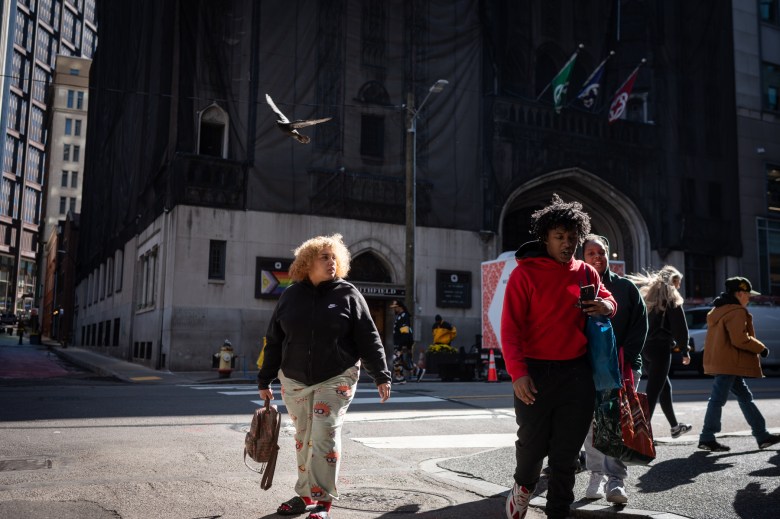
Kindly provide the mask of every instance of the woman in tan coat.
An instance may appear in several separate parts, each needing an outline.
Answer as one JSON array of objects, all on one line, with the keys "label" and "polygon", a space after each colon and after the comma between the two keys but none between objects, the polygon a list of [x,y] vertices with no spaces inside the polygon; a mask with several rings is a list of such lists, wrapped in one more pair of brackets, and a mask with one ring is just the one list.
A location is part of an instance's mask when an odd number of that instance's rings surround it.
[{"label": "woman in tan coat", "polygon": [[766,356],[768,350],[755,336],[752,317],[746,308],[751,295],[759,295],[752,287],[748,279],[740,277],[726,279],[726,291],[713,301],[715,307],[707,316],[708,327],[703,358],[705,373],[715,376],[698,447],[703,450],[721,452],[730,451],[729,447],[716,441],[715,435],[720,432],[722,409],[728,398],[730,391],[736,395],[741,410],[761,450],[780,442],[780,435],[769,433],[763,416],[754,403],[752,394],[743,377],[762,378],[759,355]]}]

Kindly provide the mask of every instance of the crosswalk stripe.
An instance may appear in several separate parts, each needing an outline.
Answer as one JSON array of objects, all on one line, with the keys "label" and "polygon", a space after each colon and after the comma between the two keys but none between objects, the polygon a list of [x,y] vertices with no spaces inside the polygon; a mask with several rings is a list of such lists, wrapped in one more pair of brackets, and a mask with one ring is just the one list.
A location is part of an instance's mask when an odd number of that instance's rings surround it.
[{"label": "crosswalk stripe", "polygon": [[[418,397],[392,397],[383,404],[384,405],[395,403],[395,404],[410,403],[439,402],[444,402],[445,400],[439,398],[423,396]],[[380,404],[382,400],[378,397],[373,397],[359,398],[357,397],[352,400],[351,405],[372,404]],[[281,400],[272,400],[271,404],[276,405],[279,407],[284,407],[284,402]],[[264,405],[264,401],[260,400],[251,400],[258,405]],[[232,394],[230,393],[222,393],[225,394]]]},{"label": "crosswalk stripe", "polygon": [[455,449],[470,448],[495,448],[512,446],[517,439],[517,434],[505,433],[507,434],[470,434],[448,435],[401,436],[354,438],[350,439],[375,449],[434,449],[451,448]]}]

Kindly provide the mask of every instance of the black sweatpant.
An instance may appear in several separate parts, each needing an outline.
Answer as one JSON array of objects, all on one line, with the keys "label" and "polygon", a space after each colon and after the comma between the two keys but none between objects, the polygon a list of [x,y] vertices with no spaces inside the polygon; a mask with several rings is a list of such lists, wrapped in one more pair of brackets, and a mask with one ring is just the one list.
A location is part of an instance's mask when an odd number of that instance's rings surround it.
[{"label": "black sweatpant", "polygon": [[672,387],[668,376],[671,364],[671,344],[667,341],[654,341],[646,343],[642,352],[643,360],[643,366],[647,374],[647,382],[645,390],[647,395],[649,407],[649,420],[653,415],[656,404],[660,403],[663,412],[671,427],[676,427],[678,423],[673,408]]},{"label": "black sweatpant", "polygon": [[551,472],[549,477],[546,512],[549,518],[563,518],[569,516],[569,508],[574,499],[573,490],[577,460],[583,443],[593,418],[595,393],[592,373],[587,356],[568,361],[542,361],[526,359],[531,377],[538,391],[534,405],[527,405],[515,396],[514,403],[518,428],[516,446],[516,467],[514,479],[517,484],[533,489],[539,479],[544,457],[547,456]]}]

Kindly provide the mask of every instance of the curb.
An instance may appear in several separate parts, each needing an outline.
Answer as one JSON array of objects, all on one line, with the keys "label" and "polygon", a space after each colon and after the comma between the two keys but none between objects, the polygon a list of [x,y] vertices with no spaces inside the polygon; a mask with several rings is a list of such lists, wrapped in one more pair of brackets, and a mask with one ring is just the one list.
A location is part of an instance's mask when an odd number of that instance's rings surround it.
[{"label": "curb", "polygon": [[[455,485],[485,498],[500,496],[505,497],[511,489],[472,476],[466,473],[455,472],[439,467],[438,463],[451,458],[436,458],[423,461],[419,466],[421,470],[433,477]],[[594,518],[625,519],[689,519],[688,517],[666,512],[637,509],[633,509],[618,505],[606,505],[590,503],[575,502],[570,509],[570,517],[590,519]],[[536,496],[530,502],[530,506],[543,512],[546,505],[546,497]]]}]

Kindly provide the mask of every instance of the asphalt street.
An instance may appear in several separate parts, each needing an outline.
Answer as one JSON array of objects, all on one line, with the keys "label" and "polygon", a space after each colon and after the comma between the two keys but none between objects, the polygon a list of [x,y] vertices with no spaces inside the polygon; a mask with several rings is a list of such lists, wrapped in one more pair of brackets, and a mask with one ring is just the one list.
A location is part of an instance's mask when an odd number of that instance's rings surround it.
[{"label": "asphalt street", "polygon": [[[399,400],[395,412],[381,411],[381,421],[373,409],[389,409],[368,405],[370,421],[351,409],[349,415],[356,421],[345,428],[345,441],[350,441],[350,455],[345,459],[342,472],[350,478],[336,509],[338,518],[399,517],[447,518],[464,517],[503,517],[503,499],[512,481],[514,454],[512,445],[513,413],[505,394],[511,392],[509,383],[443,383],[429,377],[423,383],[395,386],[393,397]],[[673,441],[668,435],[668,424],[655,417],[658,458],[648,466],[631,466],[627,483],[631,502],[624,508],[610,506],[603,500],[591,502],[582,499],[588,474],[578,474],[572,517],[612,517],[771,518],[780,507],[780,454],[777,447],[760,451],[740,420],[739,408],[731,401],[724,410],[724,433],[720,440],[733,448],[730,453],[706,453],[695,448],[706,402],[707,379],[678,382],[677,417],[694,425],[693,432]],[[14,387],[86,379],[95,384],[131,383],[154,391],[154,385],[193,385],[205,388],[218,383],[238,384],[249,382],[238,375],[230,380],[218,380],[213,373],[175,373],[156,371],[77,348],[17,346],[16,339],[0,335],[0,393]],[[41,487],[18,487],[20,479],[27,480],[6,440],[0,441],[0,517],[130,517],[134,515],[119,515],[85,498],[76,509],[73,500],[54,498],[62,493]],[[766,410],[769,430],[780,433],[777,408],[780,401],[780,378],[761,380],[755,394],[759,407]],[[263,494],[262,517],[274,517],[275,503],[285,500],[295,476],[280,469],[273,490]],[[429,437],[410,437],[407,456],[389,455],[380,442],[403,442],[406,431],[399,416],[408,423],[431,422]],[[246,421],[244,416],[227,415],[194,423],[188,429],[218,428],[208,433],[235,435],[236,424],[226,433],[219,424]],[[226,465],[231,484],[238,487],[227,493],[226,499],[241,499],[234,493],[252,486],[252,479]],[[453,435],[469,425],[458,417],[480,424],[479,431],[494,429],[495,434],[482,435],[484,443],[474,443],[476,435]],[[543,517],[545,481],[541,479],[529,518]],[[183,408],[172,422],[185,424],[196,408]],[[209,517],[246,517],[225,512],[226,507],[211,507]],[[142,414],[143,401],[130,403],[126,416]],[[46,460],[27,451],[27,463],[45,464]],[[74,440],[68,449],[85,450],[85,460],[91,450]],[[280,468],[291,462],[291,453],[284,448]],[[218,490],[198,487],[202,498]],[[14,431],[30,429],[20,422],[11,424]],[[158,517],[184,517],[163,510]],[[151,502],[164,507],[158,496],[151,496]],[[187,517],[204,517],[202,508]],[[248,394],[239,398],[254,398],[250,381]],[[206,444],[210,441],[205,431],[198,431]],[[399,402],[403,397],[416,404],[405,405]],[[30,408],[29,424],[38,411]],[[384,438],[388,430],[389,423],[395,435]],[[436,446],[422,446],[427,438]],[[463,436],[464,448],[456,446]],[[28,494],[40,496],[30,502]],[[110,391],[104,401],[110,406]]]}]

